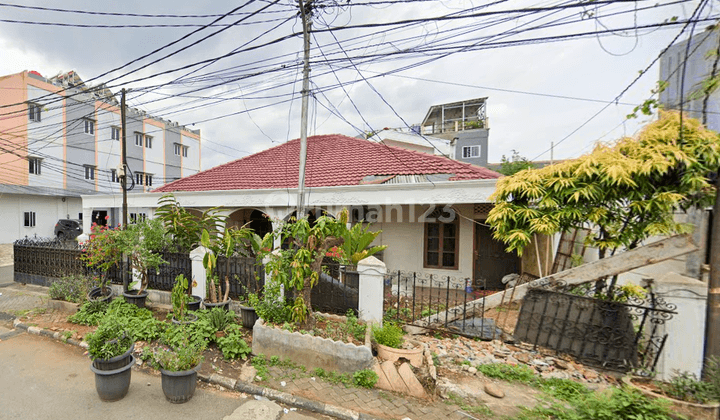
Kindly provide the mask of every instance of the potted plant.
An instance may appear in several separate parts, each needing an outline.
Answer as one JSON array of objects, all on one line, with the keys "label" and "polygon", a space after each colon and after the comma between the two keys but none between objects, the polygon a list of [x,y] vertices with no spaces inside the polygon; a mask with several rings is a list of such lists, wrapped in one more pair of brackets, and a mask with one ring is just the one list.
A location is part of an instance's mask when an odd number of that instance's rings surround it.
[{"label": "potted plant", "polygon": [[190,400],[194,394],[196,388],[197,376],[197,371],[203,359],[203,352],[205,348],[204,342],[190,342],[184,326],[180,326],[183,330],[182,339],[181,343],[174,348],[166,347],[155,351],[153,358],[161,373],[161,380],[163,392],[167,400],[172,403],[184,403]]},{"label": "potted plant", "polygon": [[[157,219],[146,219],[130,225],[122,230],[116,230],[114,235],[118,250],[128,256],[132,270],[140,275],[140,286],[138,290],[124,290],[123,295],[127,301],[141,308],[145,307],[146,291],[149,281],[148,273],[150,269],[156,269],[161,265],[166,263],[158,253],[168,245],[169,240],[162,222]],[[137,282],[131,282],[130,287],[134,286]]]},{"label": "potted plant", "polygon": [[82,248],[80,259],[85,262],[90,270],[102,280],[99,286],[93,287],[88,291],[87,296],[88,300],[101,300],[108,303],[112,300],[113,294],[112,290],[108,285],[108,272],[112,266],[121,262],[120,256],[121,252],[117,246],[114,236],[114,231],[108,229],[108,227],[93,223],[88,241],[81,244]]},{"label": "potted plant", "polygon": [[176,324],[187,323],[191,323],[197,321],[197,316],[193,314],[188,314],[188,303],[191,297],[187,295],[188,280],[182,273],[176,277],[174,286],[171,293],[171,299],[173,310],[172,322]]},{"label": "potted plant", "polygon": [[386,321],[382,327],[376,324],[372,328],[373,338],[375,342],[378,357],[384,360],[396,361],[402,358],[407,359],[413,367],[421,367],[423,363],[423,347],[413,342],[407,342],[413,345],[409,349],[403,348],[404,338],[404,331],[400,327],[393,323]]},{"label": "potted plant", "polygon": [[130,334],[120,325],[116,322],[109,321],[101,324],[95,332],[87,335],[86,340],[88,344],[88,352],[93,360],[90,367],[95,374],[96,391],[102,401],[116,401],[122,399],[127,393],[130,385],[131,375],[131,368],[136,361],[132,353],[135,344]]},{"label": "potted plant", "polygon": [[328,255],[333,257],[341,263],[346,265],[342,270],[342,282],[350,287],[357,288],[359,285],[359,275],[357,272],[357,264],[362,260],[386,249],[387,245],[375,246],[370,246],[375,239],[382,231],[369,231],[370,224],[357,223],[345,231],[343,235],[344,241],[340,247],[335,247],[329,250]]}]

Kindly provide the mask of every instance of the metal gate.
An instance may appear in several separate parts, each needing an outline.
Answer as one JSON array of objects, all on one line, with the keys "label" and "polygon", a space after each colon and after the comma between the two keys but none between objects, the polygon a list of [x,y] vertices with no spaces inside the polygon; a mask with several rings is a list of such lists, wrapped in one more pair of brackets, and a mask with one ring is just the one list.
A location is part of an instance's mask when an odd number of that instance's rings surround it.
[{"label": "metal gate", "polygon": [[647,300],[632,299],[626,302],[620,302],[593,298],[594,290],[586,290],[584,295],[567,293],[539,288],[533,288],[525,295],[514,334],[517,339],[532,344],[536,348],[540,346],[573,356],[585,364],[623,372],[634,371],[638,374],[647,375],[654,371],[660,354],[668,337],[662,330],[662,325],[675,314],[676,306],[668,303],[649,292]]}]

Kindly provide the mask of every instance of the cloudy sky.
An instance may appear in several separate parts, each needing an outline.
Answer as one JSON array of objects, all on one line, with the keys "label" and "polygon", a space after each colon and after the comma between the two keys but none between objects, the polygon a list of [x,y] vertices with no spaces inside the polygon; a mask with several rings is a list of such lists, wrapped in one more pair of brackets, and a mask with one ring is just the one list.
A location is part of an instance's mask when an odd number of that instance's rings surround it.
[{"label": "cloudy sky", "polygon": [[[432,105],[487,96],[490,131],[489,161],[496,162],[513,150],[530,159],[548,160],[551,141],[555,143],[554,158],[568,158],[589,152],[594,143],[633,134],[648,119],[626,120],[626,114],[649,97],[658,77],[657,64],[615,100],[683,29],[679,41],[704,30],[720,13],[714,2],[686,1],[476,1],[327,0],[314,2],[324,7],[314,12],[311,63],[310,135],[338,133],[354,136],[360,132],[419,123]],[[302,70],[302,25],[295,0],[255,0],[200,2],[173,2],[165,0],[106,2],[80,0],[68,3],[21,0],[0,5],[0,75],[35,69],[45,77],[72,70],[91,83],[106,83],[114,93],[122,87],[131,89],[128,104],[153,114],[203,131],[202,165],[204,169],[263,150],[299,136]],[[685,23],[693,16],[702,19],[696,25]],[[39,10],[50,7],[67,7],[62,10]]]}]

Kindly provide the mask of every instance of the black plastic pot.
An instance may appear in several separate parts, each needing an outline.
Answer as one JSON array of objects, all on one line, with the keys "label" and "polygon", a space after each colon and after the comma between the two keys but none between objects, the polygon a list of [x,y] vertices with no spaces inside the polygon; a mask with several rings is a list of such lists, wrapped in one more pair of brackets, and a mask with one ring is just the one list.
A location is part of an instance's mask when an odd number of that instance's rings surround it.
[{"label": "black plastic pot", "polygon": [[88,292],[87,296],[88,300],[99,300],[108,303],[113,299],[114,295],[113,290],[109,287],[104,288],[98,287],[94,287]]},{"label": "black plastic pot", "polygon": [[227,301],[219,303],[213,303],[205,301],[203,303],[206,309],[210,310],[210,309],[218,307],[224,309],[225,311],[229,311],[230,298]]},{"label": "black plastic pot", "polygon": [[104,371],[110,371],[118,369],[130,364],[132,357],[132,353],[134,349],[134,343],[132,343],[130,347],[124,354],[108,359],[93,359],[93,365],[97,370]]},{"label": "black plastic pot", "polygon": [[127,302],[136,306],[139,308],[145,308],[145,302],[148,295],[147,291],[143,291],[140,295],[136,290],[131,291],[123,292],[123,295],[126,301]]},{"label": "black plastic pot", "polygon": [[162,387],[164,395],[169,402],[177,404],[184,403],[190,400],[195,392],[197,379],[197,372],[199,365],[194,368],[189,370],[176,372],[160,369],[162,381]]},{"label": "black plastic pot", "polygon": [[191,301],[187,303],[187,310],[194,311],[200,310],[200,306],[203,300],[200,296],[194,295],[191,296]]},{"label": "black plastic pot", "polygon": [[190,324],[196,322],[198,318],[196,315],[192,314],[186,314],[184,319],[182,320],[178,320],[173,316],[171,320],[172,323],[176,325],[183,325]]},{"label": "black plastic pot", "polygon": [[253,328],[258,318],[255,308],[253,307],[244,306],[240,305],[240,309],[243,327],[250,329]]},{"label": "black plastic pot", "polygon": [[125,397],[129,389],[131,378],[131,369],[135,362],[135,358],[131,355],[129,364],[118,369],[107,371],[100,370],[91,364],[90,368],[95,374],[95,380],[96,390],[101,400],[108,402],[117,401]]}]

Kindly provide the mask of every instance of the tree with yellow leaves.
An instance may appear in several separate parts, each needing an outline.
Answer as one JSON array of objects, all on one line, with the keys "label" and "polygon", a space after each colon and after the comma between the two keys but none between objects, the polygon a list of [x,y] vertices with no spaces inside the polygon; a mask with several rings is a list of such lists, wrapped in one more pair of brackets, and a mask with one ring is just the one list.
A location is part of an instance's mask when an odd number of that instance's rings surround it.
[{"label": "tree with yellow leaves", "polygon": [[709,177],[720,165],[720,138],[717,133],[706,129],[696,119],[682,118],[675,112],[661,112],[659,120],[648,124],[636,138],[622,138],[614,145],[598,144],[593,152],[576,159],[538,169],[528,169],[499,180],[494,198],[496,207],[489,213],[488,222],[494,228],[494,237],[506,243],[509,251],[517,251],[520,255],[535,234],[549,235],[574,228],[594,228],[594,234],[588,236],[586,245],[598,248],[601,257],[620,248],[633,249],[648,237],[689,232],[693,227],[675,220],[675,213],[695,206],[704,207],[713,204],[716,189]]}]

